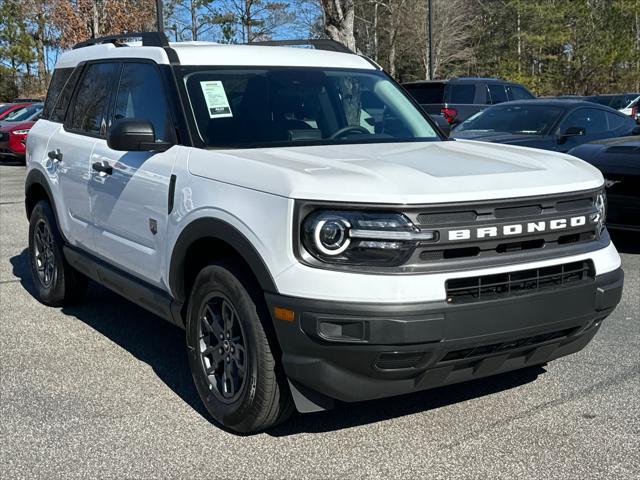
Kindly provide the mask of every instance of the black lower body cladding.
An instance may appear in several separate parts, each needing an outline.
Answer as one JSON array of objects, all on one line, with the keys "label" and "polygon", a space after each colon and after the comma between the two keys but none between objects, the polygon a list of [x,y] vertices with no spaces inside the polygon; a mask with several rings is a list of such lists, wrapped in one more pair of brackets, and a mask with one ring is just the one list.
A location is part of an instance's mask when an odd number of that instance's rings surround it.
[{"label": "black lower body cladding", "polygon": [[578,351],[587,345],[597,332],[603,319],[611,313],[621,299],[624,272],[620,269],[575,284],[524,294],[458,304],[444,302],[398,305],[321,301],[266,294],[272,316],[275,306],[295,311],[295,321],[289,322],[273,318],[281,348],[284,369],[292,385],[309,396],[326,400],[324,404],[330,406],[333,400],[352,402],[403,394],[541,364]]}]

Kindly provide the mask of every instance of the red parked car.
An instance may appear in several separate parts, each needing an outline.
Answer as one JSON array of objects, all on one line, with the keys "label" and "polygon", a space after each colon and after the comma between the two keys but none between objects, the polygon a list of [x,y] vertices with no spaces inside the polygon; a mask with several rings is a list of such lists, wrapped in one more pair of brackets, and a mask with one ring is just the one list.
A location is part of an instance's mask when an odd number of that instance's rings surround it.
[{"label": "red parked car", "polygon": [[19,109],[29,106],[33,102],[23,102],[21,103],[8,103],[0,104],[0,121],[3,120],[13,112]]},{"label": "red parked car", "polygon": [[42,104],[33,104],[18,110],[14,110],[13,114],[8,116],[6,120],[0,122],[0,157],[8,157],[21,159],[25,159],[25,151],[27,135],[30,129],[39,118],[42,110]]}]

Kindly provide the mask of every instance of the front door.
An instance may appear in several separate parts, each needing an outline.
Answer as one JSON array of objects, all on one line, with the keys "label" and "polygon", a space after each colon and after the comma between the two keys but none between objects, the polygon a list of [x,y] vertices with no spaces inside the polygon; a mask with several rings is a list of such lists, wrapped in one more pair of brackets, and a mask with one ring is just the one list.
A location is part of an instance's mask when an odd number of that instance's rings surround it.
[{"label": "front door", "polygon": [[[92,169],[89,187],[91,202],[91,218],[95,233],[96,253],[114,265],[156,286],[162,286],[163,254],[166,238],[170,177],[179,147],[173,147],[165,152],[128,152],[112,150],[105,139],[101,139],[96,142],[90,161],[91,165],[98,165],[97,169]],[[117,89],[113,110],[108,119],[108,124],[124,119],[132,118],[148,120],[153,124],[157,141],[174,142],[174,130],[160,73],[157,66],[151,63],[124,62]]]}]

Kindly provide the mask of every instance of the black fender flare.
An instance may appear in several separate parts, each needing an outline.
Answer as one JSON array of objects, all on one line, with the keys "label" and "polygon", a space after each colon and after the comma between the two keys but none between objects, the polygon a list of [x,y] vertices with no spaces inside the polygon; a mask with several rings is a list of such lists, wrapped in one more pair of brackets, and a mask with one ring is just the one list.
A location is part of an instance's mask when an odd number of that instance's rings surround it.
[{"label": "black fender flare", "polygon": [[48,198],[49,203],[50,203],[55,216],[58,223],[57,213],[54,202],[54,197],[46,177],[40,170],[33,168],[28,174],[25,181],[25,210],[28,219],[30,216],[30,209],[35,205],[29,205],[30,192],[34,185],[37,185],[43,188]]},{"label": "black fender flare", "polygon": [[205,217],[193,221],[183,229],[175,243],[171,256],[169,275],[169,286],[175,299],[185,304],[187,295],[185,283],[185,260],[189,247],[199,240],[206,238],[224,241],[237,251],[249,266],[263,290],[270,293],[279,293],[270,272],[261,256],[244,234],[228,223],[220,219]]}]

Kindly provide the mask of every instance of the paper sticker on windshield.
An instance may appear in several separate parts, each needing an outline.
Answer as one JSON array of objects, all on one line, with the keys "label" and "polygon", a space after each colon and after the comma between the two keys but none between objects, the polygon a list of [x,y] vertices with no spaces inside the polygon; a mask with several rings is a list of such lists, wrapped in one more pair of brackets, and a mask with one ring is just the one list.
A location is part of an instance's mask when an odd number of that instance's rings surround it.
[{"label": "paper sticker on windshield", "polygon": [[232,117],[233,115],[223,86],[222,81],[201,81],[200,83],[208,110],[210,118],[215,118]]}]

